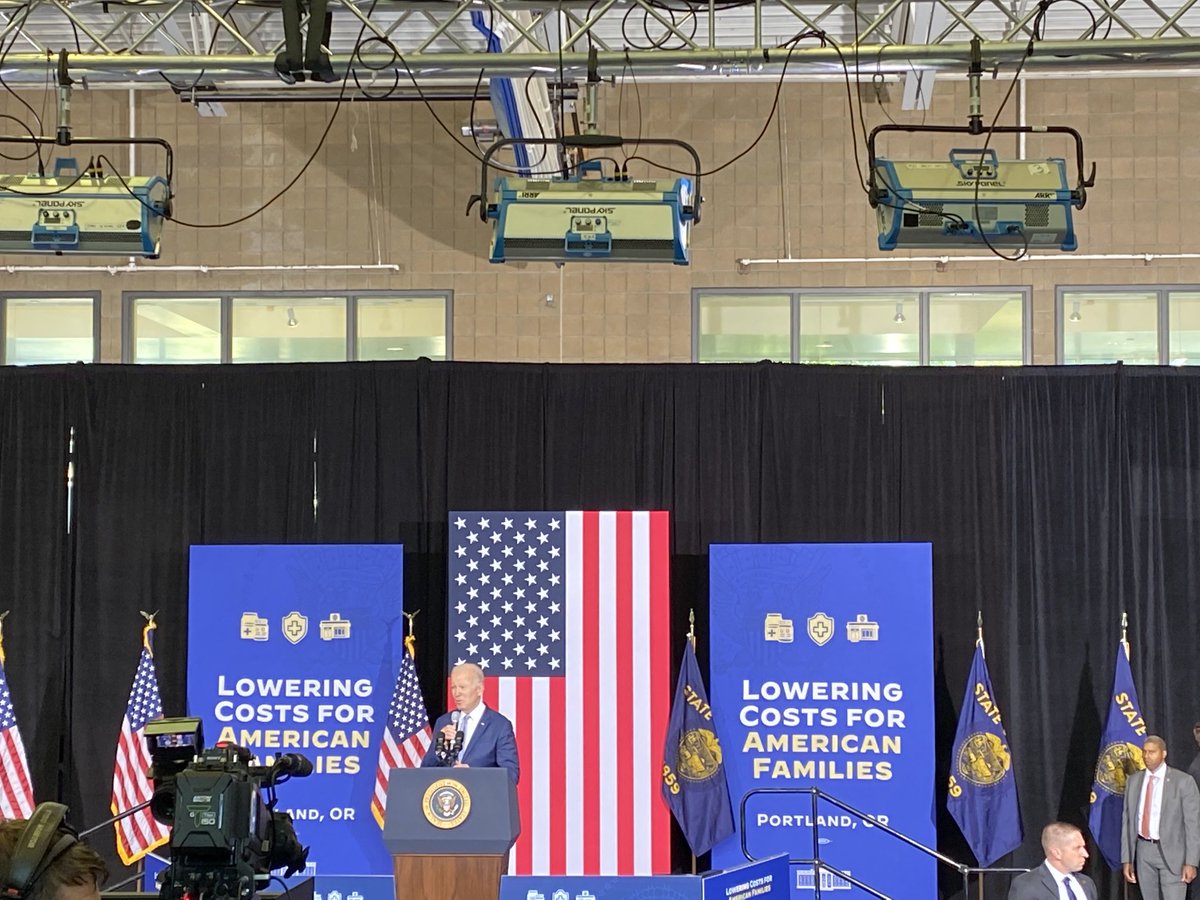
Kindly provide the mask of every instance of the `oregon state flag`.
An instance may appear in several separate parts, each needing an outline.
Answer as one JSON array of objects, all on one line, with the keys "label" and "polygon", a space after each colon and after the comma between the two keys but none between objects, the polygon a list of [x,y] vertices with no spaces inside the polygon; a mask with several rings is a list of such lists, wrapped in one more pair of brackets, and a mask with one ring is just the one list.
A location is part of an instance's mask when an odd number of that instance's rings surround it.
[{"label": "oregon state flag", "polygon": [[662,793],[695,855],[702,855],[734,831],[730,797],[723,757],[705,687],[702,681],[691,640],[685,647],[663,753]]},{"label": "oregon state flag", "polygon": [[1147,730],[1135,689],[1130,665],[1128,644],[1122,640],[1118,645],[1112,690],[1090,797],[1089,828],[1105,861],[1114,870],[1121,866],[1121,844],[1125,786],[1128,775],[1143,768],[1142,744]]},{"label": "oregon state flag", "polygon": [[1009,747],[987,668],[982,639],[977,644],[960,715],[952,753],[947,808],[959,826],[981,867],[987,867],[1021,845],[1023,836],[1017,789]]}]

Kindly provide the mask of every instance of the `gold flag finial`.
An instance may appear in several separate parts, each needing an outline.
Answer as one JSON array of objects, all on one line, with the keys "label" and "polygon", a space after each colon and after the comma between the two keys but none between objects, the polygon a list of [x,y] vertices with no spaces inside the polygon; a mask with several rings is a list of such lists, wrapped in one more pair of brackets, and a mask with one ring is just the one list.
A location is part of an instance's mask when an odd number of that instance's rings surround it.
[{"label": "gold flag finial", "polygon": [[6,661],[3,643],[3,623],[9,614],[11,610],[4,610],[0,615],[0,666],[5,665]]},{"label": "gold flag finial", "polygon": [[696,643],[695,628],[694,629],[695,621],[694,609],[689,609],[689,628],[687,636],[694,652]]},{"label": "gold flag finial", "polygon": [[151,641],[151,634],[157,627],[155,619],[157,612],[147,612],[141,609],[140,613],[146,621],[142,634],[143,646],[153,657],[153,649]]},{"label": "gold flag finial", "polygon": [[1130,656],[1130,649],[1127,637],[1128,619],[1127,611],[1123,610],[1121,616],[1121,627],[1120,642],[1125,651],[1127,658]]},{"label": "gold flag finial", "polygon": [[404,638],[404,646],[409,655],[415,659],[415,636],[413,631],[414,627],[414,619],[421,610],[417,610],[411,613],[405,612],[403,614],[407,621],[407,633]]},{"label": "gold flag finial", "polygon": [[984,648],[982,618],[982,612],[980,608],[977,612],[977,644],[980,648],[982,652]]}]

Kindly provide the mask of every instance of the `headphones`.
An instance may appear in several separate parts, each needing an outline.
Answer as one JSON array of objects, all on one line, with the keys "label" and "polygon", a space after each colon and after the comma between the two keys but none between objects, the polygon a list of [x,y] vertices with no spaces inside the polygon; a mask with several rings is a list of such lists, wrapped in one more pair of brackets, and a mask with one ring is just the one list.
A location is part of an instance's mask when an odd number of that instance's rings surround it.
[{"label": "headphones", "polygon": [[32,888],[53,862],[78,841],[76,830],[66,822],[68,807],[61,803],[45,802],[39,805],[28,820],[14,849],[7,873],[0,881],[0,897],[4,900],[24,900]]}]

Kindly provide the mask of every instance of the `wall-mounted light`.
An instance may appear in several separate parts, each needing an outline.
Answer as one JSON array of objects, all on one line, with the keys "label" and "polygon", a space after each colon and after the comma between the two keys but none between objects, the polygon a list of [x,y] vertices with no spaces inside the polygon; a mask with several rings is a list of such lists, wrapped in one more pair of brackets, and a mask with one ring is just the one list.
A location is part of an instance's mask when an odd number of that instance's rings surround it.
[{"label": "wall-mounted light", "polygon": [[1077,322],[1081,321],[1080,301],[1077,299],[1072,301],[1072,310],[1068,317],[1069,321],[1073,322]]},{"label": "wall-mounted light", "polygon": [[295,313],[294,307],[288,307],[287,312],[287,327],[297,327],[299,323]]},{"label": "wall-mounted light", "polygon": [[903,310],[903,302],[896,302],[895,313],[893,317],[893,321],[898,324],[904,323],[906,320]]}]

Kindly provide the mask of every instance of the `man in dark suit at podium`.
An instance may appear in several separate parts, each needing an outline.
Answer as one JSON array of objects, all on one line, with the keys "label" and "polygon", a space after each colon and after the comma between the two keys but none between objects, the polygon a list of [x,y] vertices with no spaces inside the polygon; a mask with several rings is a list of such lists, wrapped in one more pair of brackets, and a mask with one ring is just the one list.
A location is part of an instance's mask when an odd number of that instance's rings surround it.
[{"label": "man in dark suit at podium", "polygon": [[[422,761],[422,767],[436,767],[453,765],[457,767],[504,767],[515,785],[519,780],[519,761],[512,723],[503,715],[483,704],[484,672],[478,665],[467,663],[456,666],[451,673],[451,693],[456,709],[438,717],[433,730],[437,737]],[[462,743],[456,759],[452,764],[453,750],[461,733]]]}]

